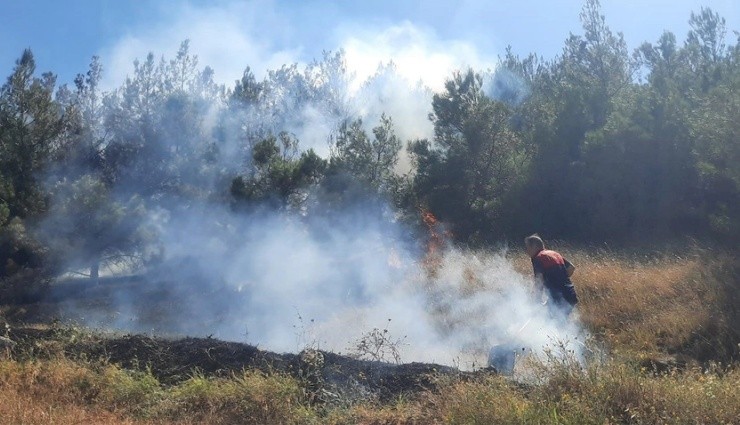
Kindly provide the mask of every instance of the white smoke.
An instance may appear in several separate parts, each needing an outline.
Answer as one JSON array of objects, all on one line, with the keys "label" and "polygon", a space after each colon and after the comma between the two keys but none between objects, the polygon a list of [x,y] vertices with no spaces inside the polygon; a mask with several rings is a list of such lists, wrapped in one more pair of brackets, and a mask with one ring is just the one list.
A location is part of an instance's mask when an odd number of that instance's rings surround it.
[{"label": "white smoke", "polygon": [[496,68],[497,60],[483,54],[471,43],[460,40],[441,39],[432,32],[423,29],[408,21],[380,29],[353,29],[348,31],[341,45],[346,52],[349,69],[357,74],[357,79],[352,86],[353,90],[357,89],[368,79],[379,64],[386,64],[392,60],[398,75],[413,85],[420,82],[434,91],[443,91],[445,80],[456,70],[471,68],[483,70]]},{"label": "white smoke", "polygon": [[288,48],[280,45],[279,38],[274,36],[276,29],[289,27],[292,23],[275,8],[272,1],[227,1],[197,6],[189,2],[163,3],[157,22],[134,28],[125,36],[99,51],[106,71],[102,86],[108,89],[118,87],[133,70],[132,64],[135,59],[145,57],[151,51],[172,58],[183,40],[190,39],[193,51],[197,53],[201,61],[216,70],[215,81],[230,86],[240,77],[248,64],[261,79],[269,70],[298,61],[302,53],[300,47]]},{"label": "white smoke", "polygon": [[[383,113],[393,117],[397,124],[397,135],[403,140],[431,138],[434,130],[428,118],[433,92],[443,91],[445,81],[454,71],[472,68],[483,71],[496,69],[497,57],[482,52],[473,44],[464,40],[443,38],[433,31],[408,21],[379,26],[338,21],[324,29],[320,38],[328,45],[304,47],[305,40],[294,40],[290,29],[297,24],[272,1],[226,1],[211,5],[181,4],[162,13],[163,19],[153,25],[136,29],[100,52],[105,70],[102,87],[109,90],[119,86],[133,71],[133,61],[143,58],[151,51],[172,58],[183,40],[190,40],[191,52],[197,55],[201,64],[206,64],[215,70],[214,81],[229,87],[241,77],[245,67],[250,66],[259,82],[267,76],[269,70],[279,69],[283,65],[295,64],[302,70],[314,60],[318,51],[344,51],[348,80],[345,87],[348,112],[363,119],[369,131]],[[312,148],[321,155],[329,153],[326,141],[344,117],[330,116],[311,104],[296,112],[299,123],[287,129],[297,136],[305,149]],[[409,170],[408,159],[402,156],[398,170],[404,172]]]},{"label": "white smoke", "polygon": [[[579,325],[550,317],[531,292],[530,279],[514,271],[503,252],[472,252],[449,249],[429,264],[423,235],[416,234],[395,220],[393,210],[378,201],[368,201],[321,215],[269,210],[236,213],[224,205],[192,200],[160,199],[158,208],[148,210],[148,226],[157,230],[161,264],[146,270],[141,283],[111,287],[113,299],[91,309],[89,300],[69,301],[65,314],[94,327],[170,335],[212,336],[255,344],[276,351],[298,351],[308,345],[335,351],[353,350],[352,343],[374,328],[386,329],[391,338],[398,338],[401,361],[426,361],[468,367],[485,365],[488,348],[498,344],[516,344],[540,353],[554,341],[565,341],[580,335]],[[433,127],[428,118],[433,91],[440,89],[453,70],[471,67],[490,70],[496,65],[470,45],[458,40],[444,40],[407,22],[374,30],[362,29],[337,36],[346,55],[347,74],[326,91],[333,94],[328,104],[300,98],[301,86],[280,85],[269,109],[251,108],[228,110],[220,98],[214,101],[196,134],[180,135],[177,127],[161,133],[173,135],[173,139],[151,141],[171,148],[187,138],[193,145],[211,143],[218,129],[220,156],[212,174],[204,173],[214,188],[242,161],[249,161],[245,133],[264,126],[269,132],[287,130],[295,135],[303,149],[314,148],[320,155],[328,155],[327,140],[346,116],[363,118],[369,131],[383,113],[393,118],[397,135],[403,140],[433,137]],[[261,39],[259,33],[285,24],[268,2],[232,3],[214,7],[188,7],[175,11],[168,21],[120,41],[103,54],[108,89],[122,83],[134,59],[144,57],[148,51],[174,52],[182,40],[190,38],[192,52],[216,71],[216,81],[230,86],[249,64],[260,82],[269,70],[296,63],[297,72],[309,73],[311,63],[301,56],[301,46],[289,50]],[[139,190],[126,181],[113,191],[130,196]],[[411,167],[402,159],[398,169],[405,173]],[[197,154],[192,156],[193,170],[200,166]],[[260,21],[253,17],[259,7]]]},{"label": "white smoke", "polygon": [[424,361],[464,367],[485,366],[489,347],[509,343],[539,353],[555,343],[583,337],[579,324],[551,317],[532,292],[531,279],[516,272],[502,252],[470,252],[449,248],[430,263],[424,248],[402,224],[393,222],[382,207],[359,207],[322,217],[309,218],[283,213],[235,214],[213,205],[154,217],[161,233],[164,266],[151,271],[137,289],[115,289],[114,313],[101,314],[100,308],[89,308],[88,301],[72,301],[65,307],[68,314],[92,327],[169,335],[208,336],[250,343],[277,352],[296,352],[308,346],[351,354],[356,341],[375,328],[387,329],[388,340],[401,341],[396,348],[403,362]]}]

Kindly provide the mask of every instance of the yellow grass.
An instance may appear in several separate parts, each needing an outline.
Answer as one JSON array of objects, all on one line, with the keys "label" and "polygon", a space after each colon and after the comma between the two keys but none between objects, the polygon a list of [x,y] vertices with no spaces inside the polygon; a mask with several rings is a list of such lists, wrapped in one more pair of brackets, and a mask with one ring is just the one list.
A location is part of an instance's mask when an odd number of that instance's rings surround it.
[{"label": "yellow grass", "polygon": [[40,362],[19,362],[8,360],[0,362],[0,423],[7,424],[286,424],[473,424],[528,423],[552,424],[681,423],[732,424],[740,421],[740,369],[722,369],[706,371],[694,369],[657,376],[628,365],[614,364],[582,370],[564,364],[561,370],[548,370],[550,379],[541,385],[525,387],[495,375],[482,376],[473,382],[448,378],[439,391],[419,394],[412,398],[385,405],[363,404],[328,410],[319,406],[309,406],[301,401],[300,382],[284,376],[249,373],[229,379],[213,379],[196,376],[182,384],[167,388],[140,374],[123,371],[112,366],[82,365],[63,359]]},{"label": "yellow grass", "polygon": [[127,424],[134,423],[133,419],[127,418],[113,406],[108,406],[101,402],[96,404],[96,395],[101,389],[110,390],[108,386],[102,388],[100,384],[105,379],[90,369],[66,360],[21,363],[7,360],[0,363],[0,423],[9,424]]},{"label": "yellow grass", "polygon": [[[670,353],[685,358],[694,358],[700,360],[737,358],[739,341],[737,328],[740,324],[738,314],[738,270],[734,265],[734,258],[726,253],[700,251],[681,257],[664,254],[659,256],[630,258],[613,252],[590,253],[583,250],[573,250],[566,247],[559,251],[578,267],[572,278],[580,300],[578,307],[581,319],[588,328],[607,344],[612,352],[648,357]],[[519,272],[531,274],[531,266],[525,255],[512,257]]]},{"label": "yellow grass", "polygon": [[[441,377],[438,391],[418,393],[386,404],[349,402],[329,406],[312,403],[305,383],[283,374],[248,371],[226,379],[195,375],[178,385],[165,386],[149,373],[124,370],[114,365],[67,360],[63,355],[45,356],[51,360],[0,360],[0,424],[448,424],[493,424],[522,423],[545,424],[740,424],[740,369],[738,365],[738,270],[733,257],[709,251],[682,258],[668,255],[636,258],[604,252],[594,255],[585,251],[560,249],[579,268],[573,278],[581,300],[579,307],[582,320],[608,350],[610,360],[583,369],[576,363],[565,362],[540,370],[539,384],[522,385],[500,376],[481,374],[475,381]],[[669,357],[686,359],[686,364],[657,374],[645,360]],[[40,351],[63,353],[58,341],[46,341],[39,344]],[[528,260],[519,255],[512,257],[521,272],[530,273]]]}]

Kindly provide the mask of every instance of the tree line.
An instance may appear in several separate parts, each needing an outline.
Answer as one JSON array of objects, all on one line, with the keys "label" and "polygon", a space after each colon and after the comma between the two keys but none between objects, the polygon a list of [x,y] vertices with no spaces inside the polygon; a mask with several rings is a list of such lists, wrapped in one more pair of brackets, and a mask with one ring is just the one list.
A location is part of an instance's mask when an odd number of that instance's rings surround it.
[{"label": "tree line", "polygon": [[[538,231],[550,237],[578,241],[625,241],[692,236],[736,243],[740,228],[740,43],[727,44],[725,20],[708,8],[690,15],[690,31],[682,42],[670,31],[630,52],[621,33],[611,31],[596,0],[590,0],[581,12],[583,35],[570,35],[556,59],[544,60],[534,53],[522,58],[507,50],[495,72],[460,71],[451,74],[442,91],[433,94],[430,108],[434,134],[430,139],[401,140],[394,129],[401,124],[385,113],[375,122],[366,122],[350,108],[349,75],[342,52],[329,53],[302,68],[294,63],[269,72],[260,82],[249,68],[231,88],[215,83],[211,67],[200,68],[186,41],[170,61],[149,54],[119,88],[101,90],[102,65],[97,57],[70,86],[58,86],[53,73],[37,74],[32,51],[24,51],[0,91],[0,276],[6,289],[48,277],[63,270],[88,268],[95,277],[101,264],[111,261],[138,261],[150,255],[156,234],[144,217],[156,210],[173,212],[197,202],[226,205],[235,212],[280,210],[305,215],[326,214],[361,201],[389,202],[402,220],[418,224],[421,210],[430,212],[448,225],[455,239],[465,244],[484,245]],[[304,148],[293,129],[303,126],[313,113],[330,129],[328,156]],[[412,169],[398,171],[400,157],[408,157]]]}]

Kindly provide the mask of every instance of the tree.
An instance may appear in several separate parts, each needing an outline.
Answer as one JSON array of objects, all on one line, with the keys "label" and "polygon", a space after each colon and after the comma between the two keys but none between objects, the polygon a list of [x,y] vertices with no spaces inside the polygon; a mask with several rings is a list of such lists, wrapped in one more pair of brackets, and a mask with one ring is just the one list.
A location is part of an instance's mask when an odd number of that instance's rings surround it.
[{"label": "tree", "polygon": [[704,94],[722,80],[723,64],[726,52],[725,38],[726,34],[725,27],[725,20],[710,9],[702,7],[698,15],[692,12],[689,22],[691,29],[688,34],[684,49],[689,71],[685,81],[689,87],[698,87]]},{"label": "tree", "polygon": [[581,235],[585,236],[588,231],[583,225],[590,219],[590,194],[580,192],[581,183],[587,178],[589,165],[585,157],[587,135],[604,127],[615,108],[615,103],[625,91],[630,89],[635,67],[631,61],[622,34],[611,32],[597,0],[588,0],[580,16],[583,27],[584,35],[569,35],[561,56],[541,67],[515,60],[512,69],[521,69],[524,76],[531,76],[532,96],[517,108],[519,127],[522,136],[533,152],[531,173],[525,191],[527,195],[517,203],[522,219],[529,223],[529,227],[555,237]]},{"label": "tree", "polygon": [[728,56],[720,59],[725,69],[722,80],[715,85],[698,103],[698,109],[689,117],[690,133],[696,144],[697,167],[704,211],[708,217],[710,227],[721,239],[729,241],[737,240],[740,235],[740,142],[740,123],[737,118],[737,112],[740,108],[740,40]]},{"label": "tree", "polygon": [[394,134],[392,119],[383,114],[380,119],[380,124],[372,129],[374,138],[370,138],[364,129],[362,120],[358,119],[352,122],[345,122],[341,127],[336,137],[333,141],[331,163],[333,168],[346,171],[375,191],[388,189],[395,176],[394,168],[398,160],[399,153],[402,145],[400,140]]},{"label": "tree", "polygon": [[35,77],[35,62],[31,50],[25,50],[7,81],[0,90],[0,182],[4,182],[3,194],[7,197],[3,202],[9,210],[8,215],[23,218],[41,212],[45,207],[44,193],[38,182],[38,174],[48,165],[59,148],[60,136],[66,125],[64,111],[53,97],[56,77],[49,73],[43,74],[41,78]]},{"label": "tree", "polygon": [[167,85],[163,83],[164,71],[164,64],[156,65],[154,55],[150,53],[144,62],[134,61],[134,77],[128,77],[121,89],[108,95],[105,100],[105,128],[111,133],[111,140],[107,143],[104,154],[108,164],[109,175],[108,180],[120,187],[137,192],[146,198],[154,197],[170,183],[170,176],[167,172],[171,153],[159,143],[159,134],[161,127],[157,125],[166,95],[164,89]]},{"label": "tree", "polygon": [[84,173],[91,173],[102,176],[105,171],[106,162],[104,155],[105,147],[110,140],[104,126],[103,94],[99,87],[102,74],[102,66],[98,57],[94,56],[91,61],[88,71],[84,74],[78,74],[75,80],[75,91],[70,91],[65,85],[57,91],[56,100],[65,107],[67,114],[67,125],[63,135],[64,143],[64,148],[57,157],[50,172],[50,179],[77,178]]},{"label": "tree", "polygon": [[206,197],[221,170],[216,165],[222,157],[218,143],[218,134],[208,131],[205,122],[221,103],[223,90],[212,82],[212,74],[208,68],[198,73],[197,58],[189,54],[189,43],[184,41],[174,60],[156,62],[153,54],[149,54],[144,62],[135,61],[133,76],[127,79],[122,88],[104,97],[104,127],[110,139],[105,143],[106,180],[121,190],[140,195],[148,203],[158,203],[162,206],[172,206],[171,200],[178,197]]},{"label": "tree", "polygon": [[91,279],[97,279],[101,265],[128,263],[140,263],[144,258],[145,247],[154,235],[146,226],[144,203],[136,195],[126,199],[115,199],[103,182],[90,175],[85,175],[75,181],[63,181],[56,184],[54,190],[55,195],[49,217],[44,223],[41,231],[45,241],[60,258],[68,270],[75,271],[83,267],[89,267]]},{"label": "tree", "polygon": [[257,205],[281,208],[296,209],[301,207],[306,198],[306,191],[321,181],[327,166],[326,161],[321,158],[311,149],[298,155],[298,141],[290,133],[282,132],[277,137],[271,136],[254,145],[252,153],[253,167],[250,174],[238,176],[232,180],[231,193],[237,204],[253,206]]},{"label": "tree", "polygon": [[241,79],[236,81],[236,84],[234,88],[230,93],[230,101],[235,102],[241,102],[240,106],[256,106],[260,101],[264,88],[262,83],[257,82],[255,77],[249,66],[245,70]]},{"label": "tree", "polygon": [[323,115],[330,118],[335,122],[340,123],[345,121],[350,117],[349,94],[350,82],[354,76],[347,71],[346,56],[342,49],[334,53],[325,50],[321,61],[314,61],[305,68],[304,77],[308,87],[312,102],[321,110]]},{"label": "tree", "polygon": [[417,141],[411,145],[410,150],[418,167],[414,188],[417,198],[441,219],[452,224],[456,235],[464,240],[486,241],[503,234],[502,230],[495,227],[502,224],[505,212],[503,206],[504,199],[521,184],[528,167],[529,155],[520,137],[510,126],[513,110],[505,103],[487,98],[482,91],[482,78],[470,70],[464,74],[456,73],[445,84],[446,91],[434,96],[432,120],[435,128],[434,144],[424,141]]},{"label": "tree", "polygon": [[0,89],[0,298],[18,300],[43,287],[52,268],[46,248],[35,239],[32,232],[27,231],[25,221],[36,218],[47,210],[47,193],[41,182],[41,177],[60,151],[63,140],[61,136],[67,125],[66,109],[54,99],[55,76],[47,72],[40,77],[35,76],[35,61],[31,50],[25,50],[16,62],[16,66],[4,85]]},{"label": "tree", "polygon": [[647,71],[646,84],[630,83],[611,98],[610,112],[604,125],[587,133],[581,155],[582,162],[576,192],[580,201],[588,204],[588,209],[579,218],[580,231],[593,237],[619,239],[651,236],[669,237],[676,228],[687,229],[695,228],[696,214],[692,206],[692,194],[697,184],[694,164],[693,141],[689,135],[688,118],[691,113],[691,102],[679,77],[682,65],[682,54],[677,48],[675,36],[665,32],[654,46],[646,42],[635,52],[636,64]]},{"label": "tree", "polygon": [[198,72],[197,68],[198,62],[197,56],[190,55],[189,48],[189,40],[184,40],[181,44],[175,58],[171,60],[165,68],[166,77],[164,80],[165,86],[164,91],[169,93],[174,92],[181,92],[183,93],[192,92],[197,81]]}]

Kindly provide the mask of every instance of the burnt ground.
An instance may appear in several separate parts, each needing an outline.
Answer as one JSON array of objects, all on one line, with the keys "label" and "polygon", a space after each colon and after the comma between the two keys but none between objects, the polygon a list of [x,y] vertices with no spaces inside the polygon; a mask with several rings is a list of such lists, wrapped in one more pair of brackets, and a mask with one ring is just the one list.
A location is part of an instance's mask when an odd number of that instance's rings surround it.
[{"label": "burnt ground", "polygon": [[397,364],[361,360],[325,351],[305,351],[299,354],[280,354],[261,350],[251,345],[208,338],[192,338],[170,339],[138,335],[107,336],[73,328],[52,326],[42,329],[31,327],[11,327],[7,336],[17,344],[13,350],[17,358],[41,358],[58,356],[61,351],[67,358],[89,362],[102,361],[118,365],[126,369],[151,372],[164,385],[174,385],[198,374],[211,377],[229,377],[247,370],[256,370],[268,373],[282,373],[298,378],[313,397],[326,401],[370,399],[384,401],[426,390],[434,390],[441,377],[469,378],[482,373],[463,372],[451,367],[424,363]]},{"label": "burnt ground", "polygon": [[[123,293],[137,300],[138,316],[149,321],[141,324],[142,329],[154,329],[150,325],[155,322],[160,325],[167,319],[167,309],[178,309],[190,302],[177,293],[166,292],[164,288],[172,285],[143,284],[138,277],[104,279],[99,285],[92,285],[88,279],[74,279],[51,287],[46,296],[24,305],[3,308],[3,315],[12,323],[7,337],[18,343],[14,350],[16,358],[40,358],[58,356],[61,350],[65,357],[75,360],[109,362],[131,370],[149,371],[165,385],[174,385],[198,374],[215,377],[229,377],[247,370],[256,370],[268,373],[283,373],[298,378],[305,386],[311,396],[319,401],[373,399],[384,401],[426,390],[433,390],[441,378],[469,378],[489,372],[470,373],[446,366],[420,363],[398,364],[361,360],[331,352],[312,350],[304,351],[298,354],[269,352],[248,344],[224,341],[212,337],[198,338],[193,337],[175,338],[151,336],[143,334],[113,334],[109,331],[97,332],[76,326],[74,318],[66,320],[62,311],[73,301],[77,307],[84,305],[88,310],[109,313],[113,307],[112,299]],[[175,335],[189,334],[190,329],[175,328]]]}]

